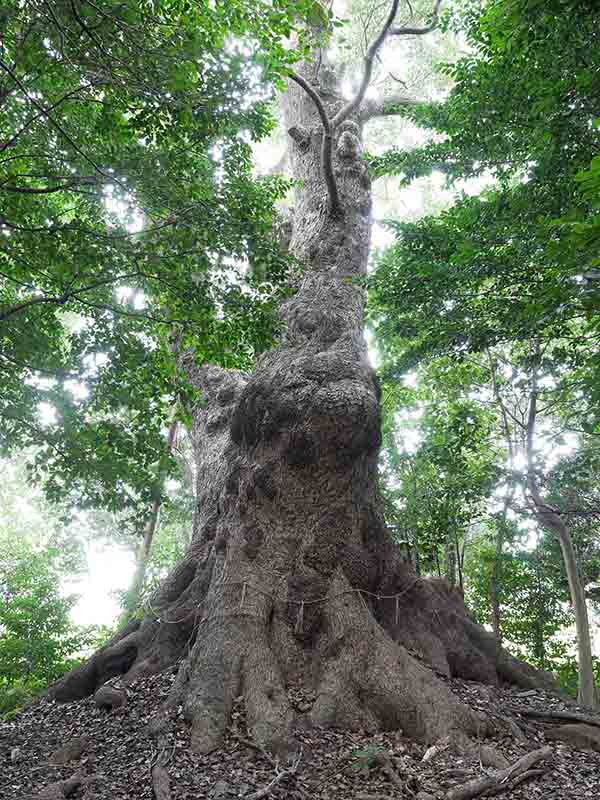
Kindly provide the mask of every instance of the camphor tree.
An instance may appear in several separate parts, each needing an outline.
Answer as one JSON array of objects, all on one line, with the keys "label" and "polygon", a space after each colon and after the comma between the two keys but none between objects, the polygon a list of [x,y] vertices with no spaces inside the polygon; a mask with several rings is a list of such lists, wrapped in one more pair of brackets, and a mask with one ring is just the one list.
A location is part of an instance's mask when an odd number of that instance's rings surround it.
[{"label": "camphor tree", "polygon": [[[193,434],[197,465],[197,509],[190,549],[149,601],[145,616],[132,620],[85,664],[65,676],[53,691],[59,701],[90,695],[112,676],[123,674],[125,682],[156,672],[182,659],[169,704],[182,707],[191,725],[192,748],[206,753],[221,742],[235,698],[243,694],[249,727],[259,744],[285,751],[296,716],[285,690],[300,683],[315,690],[316,699],[308,716],[311,723],[372,730],[401,728],[409,735],[431,741],[451,731],[485,732],[490,722],[458,702],[436,672],[496,683],[500,677],[530,688],[548,679],[498,650],[493,637],[469,619],[460,593],[441,581],[418,580],[402,560],[385,527],[377,489],[377,459],[380,442],[379,391],[363,337],[364,286],[371,228],[371,180],[361,154],[361,126],[386,105],[364,100],[377,55],[388,38],[426,33],[436,25],[440,2],[435,3],[428,22],[399,25],[399,0],[392,0],[365,57],[359,89],[350,102],[341,97],[335,65],[328,57],[326,37],[334,18],[323,8],[313,20],[322,43],[289,77],[287,90],[281,99],[289,144],[289,163],[296,185],[289,252],[301,265],[294,294],[281,305],[282,330],[277,347],[261,355],[252,374],[196,362],[191,352],[180,359],[204,401],[193,411]],[[423,654],[423,663],[409,653],[408,647]]]}]

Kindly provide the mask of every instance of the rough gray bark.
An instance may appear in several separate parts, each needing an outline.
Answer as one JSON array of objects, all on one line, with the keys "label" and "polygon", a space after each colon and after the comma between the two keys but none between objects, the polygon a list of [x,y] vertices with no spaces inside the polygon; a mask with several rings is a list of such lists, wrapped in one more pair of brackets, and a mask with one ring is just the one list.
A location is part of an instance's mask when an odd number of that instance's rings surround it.
[{"label": "rough gray bark", "polygon": [[[377,491],[377,459],[380,442],[378,382],[368,360],[363,333],[364,292],[359,281],[366,273],[371,227],[371,190],[366,166],[360,157],[360,109],[334,129],[332,167],[341,208],[334,209],[321,166],[323,127],[312,99],[295,83],[283,98],[291,174],[303,181],[297,188],[290,251],[303,266],[294,296],[280,309],[285,328],[279,346],[261,356],[252,375],[236,373],[213,366],[196,367],[189,353],[183,361],[192,382],[202,391],[206,403],[194,411],[193,439],[197,461],[197,509],[190,551],[156,593],[143,620],[133,621],[89,661],[53,688],[57,699],[82,698],[115,674],[123,674],[125,682],[159,670],[183,658],[171,703],[181,704],[191,724],[192,747],[205,753],[220,744],[235,698],[243,693],[249,727],[260,745],[284,750],[297,716],[288,701],[287,689],[302,684],[315,690],[316,700],[303,722],[371,730],[401,728],[408,734],[431,742],[454,730],[484,734],[489,722],[460,704],[435,672],[497,683],[502,678],[528,688],[553,682],[498,650],[492,636],[469,619],[460,593],[445,582],[418,579],[387,535]],[[344,104],[324,83],[326,67],[304,64],[300,75],[317,93],[331,120]]]}]

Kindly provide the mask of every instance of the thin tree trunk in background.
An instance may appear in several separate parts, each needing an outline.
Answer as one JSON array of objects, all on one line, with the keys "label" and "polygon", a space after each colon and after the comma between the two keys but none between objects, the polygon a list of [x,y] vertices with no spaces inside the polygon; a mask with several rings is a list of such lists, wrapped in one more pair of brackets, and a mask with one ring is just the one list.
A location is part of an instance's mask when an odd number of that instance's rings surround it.
[{"label": "thin tree trunk in background", "polygon": [[541,524],[554,532],[558,539],[568,580],[572,604],[576,625],[579,673],[578,700],[580,704],[588,708],[594,708],[598,705],[594,678],[591,642],[585,593],[570,532],[558,510],[545,503],[536,477],[534,442],[538,408],[537,404],[538,394],[539,344],[535,342],[537,361],[533,368],[532,386],[530,394],[526,435],[526,443],[528,474],[528,487],[534,513]]},{"label": "thin tree trunk in background", "polygon": [[500,594],[499,589],[500,581],[501,563],[504,541],[504,528],[502,523],[499,523],[496,531],[496,541],[495,554],[490,581],[491,622],[494,635],[499,646],[502,642],[501,615]]},{"label": "thin tree trunk in background", "polygon": [[502,624],[500,595],[503,549],[506,539],[507,513],[513,499],[516,486],[513,481],[507,488],[507,489],[500,518],[497,523],[495,547],[495,554],[490,582],[490,596],[492,616],[491,622],[495,638],[500,647],[502,643]]},{"label": "thin tree trunk in background", "polygon": [[[506,527],[508,510],[512,502],[516,488],[515,480],[511,477],[508,484],[503,504],[502,514],[496,530],[495,555],[490,582],[490,597],[492,617],[491,621],[494,634],[499,648],[502,643],[502,627],[500,591],[503,549],[506,537]],[[497,377],[497,366],[489,349],[486,350],[490,366],[494,398],[500,410],[503,431],[508,453],[508,466],[512,473],[514,466],[514,446],[511,428],[505,406],[500,394]]]},{"label": "thin tree trunk in background", "polygon": [[464,594],[464,561],[466,545],[466,531],[463,537],[463,545],[461,549],[458,537],[455,533],[455,541],[454,539],[456,557],[456,561],[458,569],[459,587]]},{"label": "thin tree trunk in background", "polygon": [[457,568],[455,542],[448,538],[447,539],[444,545],[444,557],[445,577],[452,587],[456,585],[456,574]]},{"label": "thin tree trunk in background", "polygon": [[[153,502],[150,514],[144,529],[143,540],[137,554],[135,571],[131,586],[127,593],[124,604],[124,609],[127,614],[133,613],[139,606],[144,584],[154,536],[158,528],[162,500],[159,495]],[[174,416],[169,427],[166,439],[166,453],[170,455],[173,451],[176,438],[178,423],[174,411]],[[161,475],[159,477],[159,485],[156,490],[162,492],[163,487]]]},{"label": "thin tree trunk in background", "polygon": [[536,601],[535,605],[536,609],[536,631],[535,652],[539,663],[542,669],[545,669],[546,663],[546,654],[544,628],[547,618],[542,572],[541,557],[539,543],[536,543],[535,556],[536,584]]}]

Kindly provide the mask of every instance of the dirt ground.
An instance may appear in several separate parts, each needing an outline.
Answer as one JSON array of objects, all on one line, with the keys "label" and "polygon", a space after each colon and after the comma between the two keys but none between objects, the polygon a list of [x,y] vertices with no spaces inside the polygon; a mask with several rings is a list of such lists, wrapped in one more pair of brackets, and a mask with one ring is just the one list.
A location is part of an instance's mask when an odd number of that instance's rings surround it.
[{"label": "dirt ground", "polygon": [[[156,715],[168,693],[177,670],[171,669],[127,687],[125,706],[111,712],[97,707],[92,697],[63,705],[42,697],[10,721],[0,723],[0,798],[10,800],[71,797],[75,800],[141,800],[147,798],[182,800],[245,798],[309,798],[313,800],[381,800],[385,798],[437,800],[498,794],[513,799],[571,800],[600,798],[600,751],[600,725],[600,716],[590,717],[591,725],[571,724],[565,719],[539,719],[534,712],[584,714],[574,705],[538,690],[526,692],[449,679],[448,683],[461,700],[491,716],[498,724],[497,737],[483,741],[444,740],[431,747],[409,740],[399,731],[377,734],[304,728],[301,715],[309,710],[315,697],[302,689],[290,690],[290,697],[299,715],[295,753],[285,762],[277,762],[253,744],[246,728],[242,700],[238,703],[223,747],[203,756],[190,751],[188,726],[176,710],[172,725],[157,734]],[[550,754],[522,776],[500,774],[499,770],[547,744],[552,748]],[[486,792],[460,794],[459,789],[474,780],[501,775]],[[577,745],[556,739],[556,730],[575,729]]]}]

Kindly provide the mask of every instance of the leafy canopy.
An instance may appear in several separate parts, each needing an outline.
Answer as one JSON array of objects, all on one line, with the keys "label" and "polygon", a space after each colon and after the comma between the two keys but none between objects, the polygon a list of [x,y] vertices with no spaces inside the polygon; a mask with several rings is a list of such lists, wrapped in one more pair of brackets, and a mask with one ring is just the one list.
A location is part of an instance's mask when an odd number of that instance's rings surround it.
[{"label": "leafy canopy", "polygon": [[[484,176],[494,184],[477,197],[461,196],[453,207],[436,218],[428,217],[415,223],[391,223],[398,240],[379,262],[372,288],[373,315],[378,332],[390,342],[405,339],[401,369],[430,354],[476,352],[500,342],[529,339],[533,330],[542,340],[549,337],[591,343],[598,337],[599,281],[588,271],[593,262],[582,232],[597,222],[598,185],[588,167],[600,144],[600,136],[594,116],[600,84],[599,10],[596,3],[541,3],[507,0],[469,4],[460,19],[474,53],[445,68],[456,83],[445,103],[413,111],[414,118],[436,135],[431,143],[410,152],[390,152],[373,166],[381,172],[401,174],[403,182],[440,167],[452,179]],[[590,351],[589,367],[598,368],[598,358]]]},{"label": "leafy canopy", "polygon": [[275,307],[287,264],[271,235],[274,202],[287,188],[279,178],[255,179],[251,172],[250,143],[271,129],[268,105],[273,85],[304,48],[302,36],[296,51],[285,40],[318,5],[311,0],[235,0],[225,3],[152,0],[99,3],[8,0],[0,12],[0,174],[0,446],[6,451],[38,445],[37,471],[51,497],[72,496],[80,505],[145,509],[170,462],[163,455],[163,427],[178,395],[185,403],[187,390],[176,367],[173,339],[181,350],[193,346],[199,359],[245,368],[271,342]]}]

